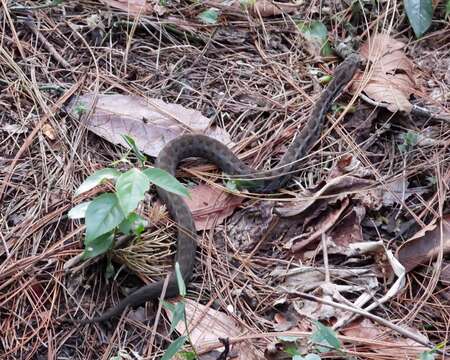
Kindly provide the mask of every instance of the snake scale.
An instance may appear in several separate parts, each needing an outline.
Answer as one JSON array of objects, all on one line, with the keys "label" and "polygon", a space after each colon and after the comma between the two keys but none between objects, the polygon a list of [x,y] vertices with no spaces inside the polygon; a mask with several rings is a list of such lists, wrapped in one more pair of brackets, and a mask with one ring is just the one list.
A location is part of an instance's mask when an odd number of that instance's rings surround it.
[{"label": "snake scale", "polygon": [[[195,134],[183,135],[169,142],[161,151],[156,161],[156,167],[163,169],[174,175],[178,164],[184,159],[192,157],[198,157],[207,159],[216,165],[227,174],[243,177],[252,180],[252,191],[263,193],[270,193],[285,185],[297,169],[299,161],[304,157],[318,139],[320,135],[325,116],[335,98],[351,80],[359,65],[359,55],[351,54],[336,68],[333,79],[325,89],[316,103],[308,120],[301,132],[297,135],[275,169],[264,171],[256,171],[237,158],[224,144],[207,136]],[[196,248],[195,234],[196,232],[191,212],[182,197],[164,190],[158,187],[157,192],[160,198],[166,205],[170,214],[178,226],[176,260],[179,264],[186,285],[193,275]],[[163,287],[164,281],[156,282],[142,287],[125,298],[116,306],[110,309],[99,317],[78,321],[80,323],[89,323],[105,321],[119,315],[128,306],[135,306],[160,297]],[[178,295],[178,287],[175,273],[171,273],[166,290],[165,297],[173,297]]]}]

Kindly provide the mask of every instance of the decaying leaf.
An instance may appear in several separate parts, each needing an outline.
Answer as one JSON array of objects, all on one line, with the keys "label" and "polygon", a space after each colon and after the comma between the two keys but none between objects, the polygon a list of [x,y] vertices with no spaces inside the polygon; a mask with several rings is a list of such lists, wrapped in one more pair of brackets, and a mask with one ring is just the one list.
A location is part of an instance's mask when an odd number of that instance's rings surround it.
[{"label": "decaying leaf", "polygon": [[27,128],[17,123],[13,124],[11,124],[5,123],[0,126],[0,131],[4,131],[8,133],[9,134],[22,134],[27,132]]},{"label": "decaying leaf", "polygon": [[[374,323],[370,320],[366,318],[364,319],[355,321],[350,324],[344,329],[342,331],[343,334],[352,338],[356,341],[360,338],[370,350],[382,354],[386,357],[393,358],[416,359],[418,358],[419,354],[427,349],[420,344],[410,339],[400,337],[395,335],[385,327]],[[416,329],[404,326],[405,329],[422,337],[424,341],[428,342],[427,337],[422,334]],[[366,342],[369,338],[371,341]]]},{"label": "decaying leaf", "polygon": [[192,213],[197,231],[211,229],[216,225],[222,223],[224,219],[231,215],[237,206],[241,204],[244,198],[240,197],[224,192],[216,187],[205,184],[201,184],[189,190],[190,198],[186,198],[185,200]]},{"label": "decaying leaf", "polygon": [[[221,351],[223,348],[219,343],[218,338],[227,338],[238,337],[242,331],[233,318],[222,312],[207,307],[189,299],[184,299],[187,323],[190,328],[190,339],[198,354],[203,354],[215,350]],[[260,351],[255,348],[249,340],[230,345],[234,353],[238,354],[238,359],[245,360],[254,360],[262,358]],[[181,334],[185,334],[186,329],[184,321],[180,321],[175,329]],[[171,319],[173,315],[170,311],[166,309],[167,316]]]},{"label": "decaying leaf", "polygon": [[323,201],[330,202],[345,198],[349,193],[362,191],[376,184],[374,181],[347,175],[336,177],[330,180],[319,190],[312,194],[311,193],[307,194],[302,198],[300,198],[291,205],[283,207],[277,207],[276,212],[281,216],[285,217],[298,215],[311,208],[315,203]]},{"label": "decaying leaf", "polygon": [[261,201],[254,204],[254,205],[234,214],[227,224],[229,224],[226,237],[232,243],[234,248],[243,251],[250,251],[254,248],[256,244],[260,242],[262,238],[266,237],[271,231],[273,222],[276,221],[273,212],[274,203],[271,201]]},{"label": "decaying leaf", "polygon": [[[96,97],[92,94],[87,94],[74,99],[68,106],[71,115],[77,118],[89,113],[89,117],[84,119],[84,123],[89,130],[104,138],[114,144],[128,147],[122,135],[126,134],[134,138],[139,149],[150,156],[157,156],[164,145],[169,141],[188,131],[206,134],[226,144],[231,144],[230,136],[224,130],[217,128],[209,128],[210,120],[197,111],[189,109],[177,104],[170,104],[158,99],[147,99],[119,94],[113,95],[100,95]],[[97,98],[96,106],[92,105]]]},{"label": "decaying leaf", "polygon": [[361,225],[361,222],[364,217],[366,213],[365,208],[360,205],[355,205],[350,210],[343,218],[334,228],[331,232],[329,236],[332,242],[335,249],[337,248],[346,249],[350,244],[354,243],[358,243],[363,241],[363,237]]},{"label": "decaying leaf", "polygon": [[48,123],[44,123],[41,129],[44,135],[49,139],[53,141],[56,139],[56,134],[54,128]]},{"label": "decaying leaf", "polygon": [[124,11],[131,15],[146,14],[151,14],[153,11],[153,6],[150,1],[146,0],[102,0],[102,2],[110,6]]},{"label": "decaying leaf", "polygon": [[399,248],[397,252],[397,256],[401,264],[405,267],[407,272],[412,270],[419,265],[428,265],[431,260],[436,257],[440,250],[442,240],[443,251],[444,255],[450,252],[450,214],[446,214],[441,221],[436,220],[425,227],[416,234]]},{"label": "decaying leaf", "polygon": [[387,109],[392,112],[401,111],[410,113],[412,106],[409,100],[410,95],[415,92],[416,82],[414,74],[414,66],[411,60],[407,58],[403,50],[405,44],[392,38],[386,34],[377,34],[361,46],[360,54],[370,62],[372,67],[368,74],[360,71],[355,77],[355,81],[352,88],[356,89],[359,85],[359,81],[368,76],[370,77],[362,90],[371,98],[378,102],[386,104]]},{"label": "decaying leaf", "polygon": [[345,197],[339,207],[339,208],[328,211],[326,215],[321,217],[319,221],[315,225],[310,227],[310,232],[302,234],[296,238],[292,245],[287,246],[293,253],[297,253],[301,251],[308,245],[314,241],[319,239],[321,235],[330,229],[336,222],[340,217],[349,204],[349,199]]},{"label": "decaying leaf", "polygon": [[[283,281],[279,286],[280,293],[299,292],[297,291],[306,292],[313,291],[325,283],[325,269],[318,267],[303,266],[286,270],[286,268],[280,266],[271,272],[270,275],[274,283],[280,283],[281,278]],[[348,282],[353,284],[353,291],[357,292],[368,288],[369,284],[379,284],[376,280],[376,275],[369,268],[356,268],[352,269],[338,268],[330,268],[329,270],[331,279],[338,279],[341,281],[348,280]],[[371,277],[375,281],[368,281]]]},{"label": "decaying leaf", "polygon": [[[225,6],[237,11],[249,11],[249,13],[255,16],[263,16],[261,17],[275,16],[283,14],[290,13],[298,9],[298,5],[294,4],[274,2],[269,0],[232,0],[234,1],[227,2]],[[211,6],[216,6],[220,8],[224,6],[224,2],[219,0],[212,0],[207,3]]]}]

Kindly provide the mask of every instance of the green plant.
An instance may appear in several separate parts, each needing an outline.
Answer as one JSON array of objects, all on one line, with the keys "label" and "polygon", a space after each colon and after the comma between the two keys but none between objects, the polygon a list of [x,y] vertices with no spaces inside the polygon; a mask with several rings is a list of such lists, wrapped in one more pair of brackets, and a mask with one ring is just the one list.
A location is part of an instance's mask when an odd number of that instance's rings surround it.
[{"label": "green plant", "polygon": [[[187,189],[171,175],[162,169],[145,167],[146,157],[139,150],[134,140],[130,137],[124,135],[124,138],[139,161],[141,167],[132,167],[126,171],[122,172],[114,168],[105,168],[97,171],[86,179],[76,191],[74,195],[79,195],[88,191],[106,181],[111,181],[115,183],[115,192],[103,193],[90,201],[79,204],[70,210],[68,216],[73,219],[85,218],[86,230],[84,241],[85,249],[83,253],[83,258],[90,258],[104,253],[111,249],[115,236],[117,232],[127,235],[133,234],[139,237],[147,225],[147,221],[135,211],[149,189],[150,184],[154,184],[168,191],[183,196],[189,196]],[[121,160],[129,163],[129,160]]]},{"label": "green plant", "polygon": [[416,146],[418,142],[418,135],[416,132],[412,131],[409,130],[409,131],[402,134],[401,137],[403,141],[403,143],[399,145],[399,147],[400,151],[405,152],[409,151],[410,150]]},{"label": "green plant", "polygon": [[422,352],[419,359],[422,360],[434,360],[436,357],[436,353],[440,350],[444,349],[446,346],[446,342],[443,342],[438,344],[431,350]]},{"label": "green plant", "polygon": [[328,32],[326,26],[322,22],[318,21],[298,21],[297,26],[300,32],[304,35],[307,40],[318,44],[320,48],[321,55],[326,56],[330,56],[334,53],[329,43],[328,36]]},{"label": "green plant", "polygon": [[[182,300],[176,303],[175,305],[164,301],[163,306],[171,312],[172,316],[170,334],[173,332],[180,321],[184,321],[186,331],[186,335],[182,335],[177,338],[169,345],[161,359],[162,360],[170,360],[177,354],[181,355],[187,360],[197,359],[198,356],[192,343],[186,316],[185,305],[186,288],[180,269],[178,262],[175,265],[175,271],[180,295]],[[180,351],[187,341],[190,343],[193,350],[191,351]]]},{"label": "green plant", "polygon": [[[315,352],[321,353],[333,350],[340,352],[341,345],[334,331],[316,320],[315,324],[317,329],[310,335],[309,341],[313,347]],[[283,346],[283,351],[292,357],[292,360],[320,360],[321,358],[317,353],[309,353],[305,354],[306,351],[298,346],[298,342],[299,338],[296,336],[279,336],[278,340],[282,342]]]}]

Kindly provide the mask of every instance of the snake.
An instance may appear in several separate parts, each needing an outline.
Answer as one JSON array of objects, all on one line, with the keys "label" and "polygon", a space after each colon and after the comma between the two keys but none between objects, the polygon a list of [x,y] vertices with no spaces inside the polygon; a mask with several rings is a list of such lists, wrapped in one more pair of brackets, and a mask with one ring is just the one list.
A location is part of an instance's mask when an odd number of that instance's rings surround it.
[{"label": "snake", "polygon": [[[205,135],[199,134],[184,134],[168,142],[159,153],[155,163],[155,167],[162,169],[175,176],[175,172],[181,161],[187,158],[203,158],[213,163],[224,172],[231,176],[237,176],[250,180],[252,193],[271,193],[284,186],[298,170],[298,164],[306,155],[320,137],[325,117],[335,99],[343,90],[353,77],[360,64],[360,57],[355,52],[345,58],[343,62],[336,67],[333,78],[315,103],[309,118],[301,131],[297,134],[275,168],[270,170],[260,171],[254,169],[241,160],[225,145],[221,142]],[[185,284],[189,283],[193,275],[196,251],[196,231],[192,213],[182,196],[176,194],[157,187],[156,191],[160,199],[177,225],[177,235],[175,260],[178,264]],[[143,286],[120,301],[116,306],[111,308],[100,316],[75,322],[84,324],[105,321],[118,316],[129,306],[138,306],[148,301],[158,299],[162,294],[165,283],[164,279],[156,282]],[[169,298],[177,296],[180,292],[175,270],[169,276],[165,290],[164,297]]]}]

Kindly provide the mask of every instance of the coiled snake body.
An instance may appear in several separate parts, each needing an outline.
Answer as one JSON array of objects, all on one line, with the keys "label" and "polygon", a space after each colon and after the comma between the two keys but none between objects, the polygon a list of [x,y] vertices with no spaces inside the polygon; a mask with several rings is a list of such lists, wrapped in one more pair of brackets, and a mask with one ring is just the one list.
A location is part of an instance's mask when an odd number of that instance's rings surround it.
[{"label": "coiled snake body", "polygon": [[[213,139],[203,135],[183,135],[169,142],[161,151],[156,161],[156,166],[174,175],[178,164],[184,159],[190,157],[199,157],[207,159],[218,166],[221,170],[230,175],[238,175],[242,178],[252,179],[252,191],[263,193],[270,193],[285,185],[297,168],[299,160],[305,155],[319,138],[325,116],[334,99],[351,80],[359,64],[359,57],[355,54],[351,54],[336,69],[334,77],[315,105],[310,117],[303,129],[295,138],[275,169],[267,171],[255,171],[240,160],[223,144]],[[158,195],[169,211],[174,220],[178,224],[177,247],[175,261],[179,263],[181,272],[186,283],[188,283],[192,277],[196,251],[195,228],[191,212],[182,198],[176,194],[170,193],[160,188],[157,188]],[[164,281],[161,281],[144,286],[124,299],[116,306],[110,309],[101,316],[80,321],[82,323],[87,323],[104,321],[119,315],[126,307],[139,305],[149,300],[156,299],[161,295]],[[167,297],[175,297],[178,293],[176,275],[171,273],[165,295]]]}]

